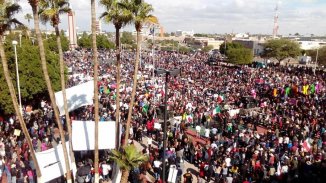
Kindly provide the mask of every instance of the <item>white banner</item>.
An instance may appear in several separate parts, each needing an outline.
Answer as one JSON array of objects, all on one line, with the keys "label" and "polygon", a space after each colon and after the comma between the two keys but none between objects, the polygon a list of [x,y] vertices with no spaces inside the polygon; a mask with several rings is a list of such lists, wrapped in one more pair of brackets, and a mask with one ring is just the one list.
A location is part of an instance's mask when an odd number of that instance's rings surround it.
[{"label": "white banner", "polygon": [[[95,138],[95,122],[93,121],[72,121],[72,138],[73,150],[75,151],[90,150],[94,150]],[[109,121],[105,122],[101,121],[99,123],[98,136],[99,134],[98,141],[99,149],[114,149],[115,147],[116,132],[115,127],[115,122],[113,121]]]},{"label": "white banner", "polygon": [[[42,181],[47,182],[54,179],[64,175],[66,171],[65,162],[62,145],[60,144],[56,147],[42,152],[38,152],[37,151],[36,156],[41,172],[42,176]],[[73,169],[71,162],[69,154],[69,142],[66,142],[66,146],[67,148],[70,165],[71,170]]]},{"label": "white banner", "polygon": [[[80,107],[93,104],[94,88],[94,81],[90,81],[67,89],[66,90],[66,95],[68,107],[69,112]],[[55,93],[56,103],[59,109],[60,113],[60,115],[65,115],[63,98],[62,91]]]}]

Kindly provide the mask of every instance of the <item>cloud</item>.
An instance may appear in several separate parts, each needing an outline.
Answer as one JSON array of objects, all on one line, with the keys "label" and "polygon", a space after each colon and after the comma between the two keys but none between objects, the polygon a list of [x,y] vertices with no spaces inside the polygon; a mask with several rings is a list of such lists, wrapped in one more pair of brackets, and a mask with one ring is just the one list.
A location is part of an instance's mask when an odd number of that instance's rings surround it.
[{"label": "cloud", "polygon": [[[299,32],[305,33],[306,32],[325,35],[325,27],[326,23],[325,14],[326,2],[322,0],[284,0],[280,1],[276,0],[147,0],[146,2],[152,4],[155,10],[153,14],[157,16],[161,24],[168,33],[177,30],[193,30],[197,32],[217,33],[236,32],[264,33],[271,34],[273,26],[274,10],[277,3],[279,2],[279,30],[281,34],[285,34]],[[90,0],[70,0],[72,6],[76,13],[77,26],[82,30],[90,30],[91,15],[90,10]],[[24,13],[19,16],[23,20],[23,14],[31,11],[27,2],[21,0],[23,7]],[[61,28],[67,29],[67,16],[62,16],[62,21]],[[113,25],[103,25],[104,30],[114,31]],[[104,11],[103,7],[97,6],[97,16]],[[129,26],[126,30],[132,30],[134,26]],[[28,22],[24,20],[26,24]]]}]

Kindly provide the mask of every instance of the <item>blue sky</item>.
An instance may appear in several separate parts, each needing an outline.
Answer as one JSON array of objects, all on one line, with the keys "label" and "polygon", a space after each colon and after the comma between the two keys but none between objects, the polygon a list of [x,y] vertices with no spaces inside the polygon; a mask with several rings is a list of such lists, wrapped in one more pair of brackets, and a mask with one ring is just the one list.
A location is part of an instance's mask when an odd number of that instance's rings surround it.
[{"label": "blue sky", "polygon": [[[155,10],[153,14],[157,16],[161,24],[164,28],[166,32],[170,32],[178,30],[193,30],[197,33],[217,33],[244,32],[268,34],[272,34],[274,11],[276,4],[279,4],[279,33],[285,35],[297,33],[304,34],[326,35],[326,0],[235,0],[145,0],[149,3],[152,4]],[[73,9],[75,10],[77,18],[76,19],[79,30],[90,30],[90,0],[70,0]],[[31,9],[26,0],[21,0],[20,2],[23,8],[23,12],[17,18],[23,19],[23,15],[27,13],[31,13]],[[67,17],[63,16],[61,28],[66,30],[67,26]],[[103,29],[109,31],[114,31],[113,25],[102,25]],[[98,16],[104,11],[103,7],[98,6],[97,11]],[[124,29],[127,30],[132,30],[132,25]],[[46,28],[51,29],[49,25]],[[26,24],[28,22],[23,20]]]}]

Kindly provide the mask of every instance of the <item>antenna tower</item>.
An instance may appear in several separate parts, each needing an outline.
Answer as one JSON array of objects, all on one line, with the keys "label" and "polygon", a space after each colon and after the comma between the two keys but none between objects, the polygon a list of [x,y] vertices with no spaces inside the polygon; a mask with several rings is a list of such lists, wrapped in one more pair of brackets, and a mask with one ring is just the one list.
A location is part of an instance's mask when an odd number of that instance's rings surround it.
[{"label": "antenna tower", "polygon": [[279,25],[278,24],[278,12],[279,14],[278,9],[278,4],[280,3],[277,3],[275,9],[274,21],[273,34],[273,38],[276,38],[278,34]]}]

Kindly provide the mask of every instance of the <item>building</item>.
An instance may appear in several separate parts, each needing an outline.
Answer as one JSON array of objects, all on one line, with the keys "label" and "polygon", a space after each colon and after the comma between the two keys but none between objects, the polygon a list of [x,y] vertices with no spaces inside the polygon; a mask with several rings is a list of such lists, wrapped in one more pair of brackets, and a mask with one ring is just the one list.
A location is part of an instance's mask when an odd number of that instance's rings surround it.
[{"label": "building", "polygon": [[309,36],[295,37],[289,36],[284,38],[292,40],[299,43],[301,49],[305,50],[309,50],[318,49],[324,46],[326,46],[326,37],[315,37]]},{"label": "building", "polygon": [[186,31],[178,30],[175,32],[175,36],[177,37],[188,36],[193,37],[194,35],[194,31],[193,30],[191,31]]},{"label": "building", "polygon": [[77,43],[77,33],[76,28],[75,13],[74,11],[70,11],[68,14],[68,31],[69,45],[70,49],[74,49],[78,46]]},{"label": "building", "polygon": [[301,49],[306,50],[318,49],[323,46],[326,46],[326,42],[325,41],[319,42],[321,41],[298,41],[299,44]]},{"label": "building", "polygon": [[266,41],[267,38],[265,37],[260,36],[250,37],[246,35],[245,36],[241,36],[241,38],[237,37],[234,37],[232,40],[232,42],[238,43],[249,49],[251,49],[253,52],[254,56],[259,56],[263,54],[264,50],[264,45],[263,45]]}]

